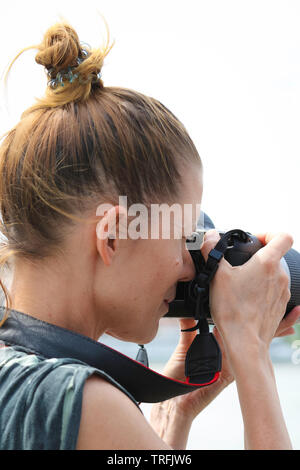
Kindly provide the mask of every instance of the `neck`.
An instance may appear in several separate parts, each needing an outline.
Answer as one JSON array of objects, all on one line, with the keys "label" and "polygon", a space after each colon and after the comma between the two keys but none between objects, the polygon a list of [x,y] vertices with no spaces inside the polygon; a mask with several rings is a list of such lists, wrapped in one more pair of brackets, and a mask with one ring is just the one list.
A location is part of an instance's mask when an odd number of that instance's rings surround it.
[{"label": "neck", "polygon": [[66,263],[62,266],[56,263],[38,266],[23,262],[15,265],[10,292],[11,296],[11,308],[28,314],[34,317],[47,322],[82,334],[96,340],[101,336],[105,330],[97,311],[93,301],[92,289],[89,287],[88,276],[82,276],[82,272],[79,265],[76,269]]}]

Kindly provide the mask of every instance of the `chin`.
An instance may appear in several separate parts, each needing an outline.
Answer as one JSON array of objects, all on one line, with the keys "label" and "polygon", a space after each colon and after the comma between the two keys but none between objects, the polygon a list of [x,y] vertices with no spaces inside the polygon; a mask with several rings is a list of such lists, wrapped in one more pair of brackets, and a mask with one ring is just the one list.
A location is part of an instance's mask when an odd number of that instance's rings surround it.
[{"label": "chin", "polygon": [[153,328],[152,332],[150,331],[147,332],[147,335],[145,335],[136,343],[138,344],[142,344],[144,345],[150,343],[156,337],[158,330],[159,325],[159,321],[158,320],[156,325],[155,323],[155,328]]},{"label": "chin", "polygon": [[149,325],[148,328],[144,327],[143,326],[143,331],[133,336],[129,339],[125,340],[128,341],[138,344],[140,344],[144,345],[150,343],[156,336],[158,331],[159,323],[159,321],[152,326],[152,328],[151,329]]},{"label": "chin", "polygon": [[158,322],[155,328],[154,328],[149,331],[149,329],[145,332],[144,330],[142,333],[136,334],[133,332],[127,332],[123,334],[117,334],[108,330],[105,333],[121,341],[130,342],[144,345],[149,343],[156,337],[158,329]]}]

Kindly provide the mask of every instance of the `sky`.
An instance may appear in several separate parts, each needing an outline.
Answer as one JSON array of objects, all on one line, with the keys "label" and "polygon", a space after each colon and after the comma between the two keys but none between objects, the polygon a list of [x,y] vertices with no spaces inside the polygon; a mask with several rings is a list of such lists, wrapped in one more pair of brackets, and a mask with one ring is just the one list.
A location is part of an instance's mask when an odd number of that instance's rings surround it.
[{"label": "sky", "polygon": [[[105,34],[104,24],[98,12],[105,17],[115,44],[105,61],[102,76],[105,86],[120,86],[134,89],[160,100],[182,121],[196,145],[204,166],[204,189],[202,207],[221,231],[238,228],[254,233],[273,231],[290,232],[294,238],[294,248],[300,251],[299,198],[300,154],[300,2],[288,0],[209,0],[188,0],[184,2],[176,0],[108,0],[77,2],[65,0],[47,2],[11,0],[1,6],[0,27],[0,39],[2,46],[0,61],[0,74],[15,55],[24,47],[40,42],[45,31],[63,15],[76,29],[81,40],[95,47],[100,44]],[[1,82],[0,117],[0,130],[1,134],[18,121],[23,110],[32,104],[35,97],[43,95],[47,82],[44,69],[34,61],[36,51],[26,51],[10,71],[6,99]]]}]

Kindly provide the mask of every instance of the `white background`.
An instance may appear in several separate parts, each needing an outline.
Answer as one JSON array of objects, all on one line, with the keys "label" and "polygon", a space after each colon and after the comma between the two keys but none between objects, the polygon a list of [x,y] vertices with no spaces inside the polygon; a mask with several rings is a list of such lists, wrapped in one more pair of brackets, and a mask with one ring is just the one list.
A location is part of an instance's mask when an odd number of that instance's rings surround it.
[{"label": "white background", "polygon": [[[209,0],[157,0],[55,1],[11,0],[1,4],[0,17],[0,73],[21,48],[40,42],[46,29],[59,19],[59,14],[64,15],[76,29],[81,40],[95,47],[101,43],[105,30],[97,9],[106,17],[115,45],[106,59],[102,74],[104,85],[129,87],[159,99],[185,124],[201,156],[205,167],[203,207],[219,229],[241,228],[251,232],[276,231],[289,231],[295,239],[294,247],[300,251],[299,208],[300,150],[300,2],[287,0]],[[44,93],[47,81],[43,68],[34,62],[35,51],[27,51],[18,59],[9,76],[6,103],[2,84],[0,107],[0,130],[1,134],[18,120],[22,111],[33,103],[34,97]],[[213,426],[216,441],[234,448],[236,442]],[[298,405],[289,416],[299,419],[299,399]],[[207,445],[214,449],[214,435],[209,435]],[[242,437],[239,431],[238,447],[242,446]],[[192,433],[190,442],[194,443],[197,436]],[[299,374],[299,367],[293,372]],[[239,410],[236,402],[234,410]]]},{"label": "white background", "polygon": [[[12,57],[23,47],[39,43],[46,29],[63,14],[79,32],[80,40],[95,46],[101,43],[105,30],[97,9],[104,15],[109,25],[111,36],[117,42],[106,59],[103,74],[104,85],[117,85],[135,89],[157,98],[173,111],[184,124],[192,137],[202,158],[205,169],[203,208],[220,229],[242,228],[253,233],[263,231],[289,231],[295,238],[294,248],[300,249],[299,213],[300,97],[300,2],[287,0],[215,1],[188,0],[184,2],[175,0],[115,0],[78,2],[63,0],[47,2],[10,0],[1,6],[0,29],[1,48],[0,67],[4,68]],[[47,80],[43,68],[34,62],[35,51],[26,51],[19,59],[9,75],[8,96],[9,118],[2,98],[0,104],[0,132],[6,130],[32,102],[34,97],[43,95]]]}]

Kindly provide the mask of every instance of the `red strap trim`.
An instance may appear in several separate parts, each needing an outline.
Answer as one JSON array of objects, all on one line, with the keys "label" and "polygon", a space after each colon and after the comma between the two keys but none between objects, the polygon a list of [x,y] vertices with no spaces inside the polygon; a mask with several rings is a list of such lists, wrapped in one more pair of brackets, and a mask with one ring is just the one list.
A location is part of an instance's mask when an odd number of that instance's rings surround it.
[{"label": "red strap trim", "polygon": [[133,362],[134,362],[140,366],[144,367],[146,369],[150,370],[151,372],[156,374],[167,379],[181,384],[193,386],[198,386],[202,385],[203,386],[208,385],[216,381],[219,377],[220,372],[216,372],[212,380],[206,383],[200,384],[189,383],[189,377],[188,379],[187,377],[185,382],[165,376],[152,369],[147,367],[143,364],[120,352],[110,346],[107,345],[103,343],[100,343],[109,349],[111,349],[115,351]]},{"label": "red strap trim", "polygon": [[190,378],[188,377],[187,376],[185,384],[186,382],[189,385],[201,385],[203,386],[211,384],[216,381],[218,380],[220,373],[221,372],[216,372],[212,380],[206,383],[197,384],[193,383],[190,382]]}]

